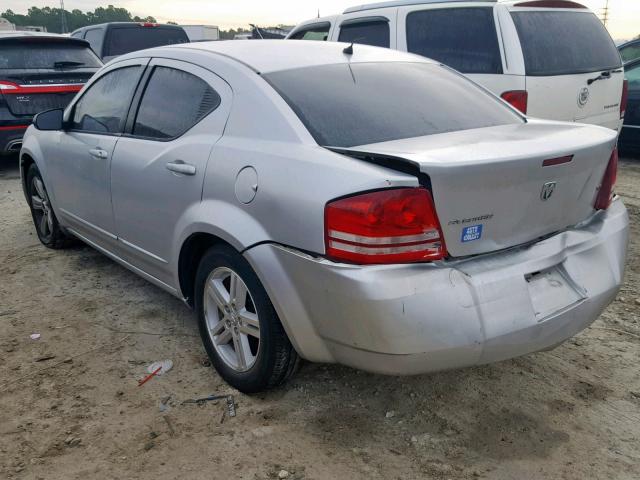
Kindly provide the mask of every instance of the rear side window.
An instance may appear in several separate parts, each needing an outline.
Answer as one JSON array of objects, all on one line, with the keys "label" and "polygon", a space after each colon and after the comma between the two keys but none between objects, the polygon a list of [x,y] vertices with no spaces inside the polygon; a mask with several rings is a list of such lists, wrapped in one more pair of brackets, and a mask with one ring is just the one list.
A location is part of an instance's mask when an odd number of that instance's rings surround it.
[{"label": "rear side window", "polygon": [[625,77],[629,82],[629,89],[635,91],[640,91],[640,64],[637,64],[625,70]]},{"label": "rear side window", "polygon": [[293,34],[289,39],[300,40],[309,40],[326,41],[328,37],[329,32],[331,25],[330,23],[323,23],[319,24],[315,24],[304,28]]},{"label": "rear side window", "polygon": [[525,61],[526,74],[532,76],[548,76],[586,73],[621,68],[621,58],[610,36],[600,20],[590,12],[550,11],[525,11],[511,13],[520,39]]},{"label": "rear side window", "polygon": [[92,49],[97,55],[101,55],[102,48],[103,44],[104,34],[104,30],[96,28],[87,30],[84,39],[90,43]]},{"label": "rear side window", "polygon": [[28,41],[30,42],[4,44],[0,45],[0,69],[46,69],[84,67],[96,68],[102,66],[100,61],[88,47],[69,43],[56,42],[46,43]]},{"label": "rear side window", "polygon": [[121,133],[124,121],[128,111],[132,97],[138,81],[141,67],[137,66],[131,66],[118,69],[107,73],[92,84],[75,105],[70,129],[87,132],[109,134]]},{"label": "rear side window", "polygon": [[638,42],[619,49],[622,58],[625,63],[636,59],[640,59],[640,42]]},{"label": "rear side window", "polygon": [[109,30],[106,49],[104,53],[105,56],[116,56],[139,50],[160,46],[190,42],[183,29],[179,28],[153,27],[146,27],[135,25],[124,27],[116,27]]},{"label": "rear side window", "polygon": [[164,67],[156,67],[150,78],[143,95],[134,126],[133,135],[158,139],[171,139],[181,135],[218,107],[221,101],[220,97],[210,85],[201,79],[189,73],[176,69]]},{"label": "rear side window", "polygon": [[380,19],[374,19],[370,20],[362,20],[352,21],[348,20],[342,23],[338,41],[342,42],[362,44],[388,48],[390,47],[390,29],[388,21]]},{"label": "rear side window", "polygon": [[433,63],[411,63],[387,62],[325,65],[270,73],[263,76],[280,94],[304,124],[320,146],[349,147],[447,132],[523,122],[522,118],[501,102],[463,77]]},{"label": "rear side window", "polygon": [[425,10],[412,12],[407,17],[406,26],[408,51],[417,54],[434,59],[464,73],[502,74],[502,62],[492,8],[464,8]]}]

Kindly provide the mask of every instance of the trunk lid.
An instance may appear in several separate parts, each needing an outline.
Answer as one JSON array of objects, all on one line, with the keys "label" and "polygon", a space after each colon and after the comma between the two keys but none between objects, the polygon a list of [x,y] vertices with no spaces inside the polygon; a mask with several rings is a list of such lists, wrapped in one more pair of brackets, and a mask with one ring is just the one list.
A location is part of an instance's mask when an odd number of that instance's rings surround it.
[{"label": "trunk lid", "polygon": [[91,50],[88,43],[79,39],[58,36],[32,35],[28,32],[14,32],[8,36],[0,37],[0,102],[5,103],[11,114],[18,116],[31,116],[44,110],[65,107],[86,82],[103,65]]},{"label": "trunk lid", "polygon": [[[486,253],[526,243],[578,224],[594,212],[594,201],[616,141],[616,133],[610,130],[591,126],[533,120],[526,124],[491,127],[394,141],[351,148],[351,152],[363,152],[405,159],[411,162],[429,177],[435,204],[449,254],[454,257]],[[561,159],[547,166],[543,166],[546,160]]]}]

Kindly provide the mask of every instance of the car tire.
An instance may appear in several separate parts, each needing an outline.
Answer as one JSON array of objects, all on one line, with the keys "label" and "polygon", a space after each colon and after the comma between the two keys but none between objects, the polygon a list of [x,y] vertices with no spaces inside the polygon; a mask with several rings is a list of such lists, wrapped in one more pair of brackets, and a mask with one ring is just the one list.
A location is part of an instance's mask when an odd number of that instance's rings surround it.
[{"label": "car tire", "polygon": [[44,246],[53,249],[61,249],[66,248],[74,243],[74,239],[65,234],[62,230],[55,215],[42,177],[36,165],[32,164],[28,169],[26,181],[26,186],[28,202],[31,212],[35,228],[39,239]]},{"label": "car tire", "polygon": [[226,382],[243,393],[255,393],[281,385],[293,375],[301,360],[292,345],[264,288],[248,262],[233,248],[223,245],[217,245],[210,248],[201,259],[195,280],[195,302],[198,318],[198,324],[203,343],[212,364]]}]

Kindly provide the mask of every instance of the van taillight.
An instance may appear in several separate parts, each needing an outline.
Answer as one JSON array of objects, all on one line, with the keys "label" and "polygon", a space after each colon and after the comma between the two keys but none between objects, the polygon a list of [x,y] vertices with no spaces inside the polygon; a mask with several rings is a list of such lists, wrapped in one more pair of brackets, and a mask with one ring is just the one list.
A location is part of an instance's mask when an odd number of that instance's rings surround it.
[{"label": "van taillight", "polygon": [[624,119],[626,112],[628,101],[628,95],[629,87],[628,80],[625,79],[623,84],[623,88],[621,100],[620,105],[620,119]]},{"label": "van taillight", "polygon": [[510,91],[504,92],[501,96],[502,99],[506,101],[525,115],[527,113],[528,101],[528,92],[523,90],[517,90],[515,91]]},{"label": "van taillight", "polygon": [[611,204],[614,194],[613,189],[616,183],[618,166],[618,151],[616,147],[612,153],[606,170],[601,183],[595,203],[594,208],[598,210],[606,210]]},{"label": "van taillight", "polygon": [[330,202],[325,206],[325,239],[327,256],[333,260],[359,264],[415,263],[442,259],[446,254],[442,233],[430,192],[424,188],[398,188],[360,194]]}]

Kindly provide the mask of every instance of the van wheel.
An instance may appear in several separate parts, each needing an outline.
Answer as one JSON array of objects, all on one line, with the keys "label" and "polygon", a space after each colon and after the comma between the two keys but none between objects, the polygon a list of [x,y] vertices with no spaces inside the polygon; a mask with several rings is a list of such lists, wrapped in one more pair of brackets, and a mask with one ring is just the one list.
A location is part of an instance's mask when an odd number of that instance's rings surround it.
[{"label": "van wheel", "polygon": [[299,363],[299,357],[288,338],[263,286],[247,261],[233,249],[227,246],[218,245],[210,248],[202,258],[197,272],[195,286],[195,299],[200,333],[206,350],[213,365],[227,383],[244,393],[253,393],[278,386],[286,381],[295,371]]},{"label": "van wheel", "polygon": [[61,229],[54,212],[43,180],[39,171],[36,165],[32,164],[28,169],[26,183],[28,198],[28,202],[38,237],[42,244],[51,249],[60,249],[68,247],[73,243],[73,239],[67,236]]}]

